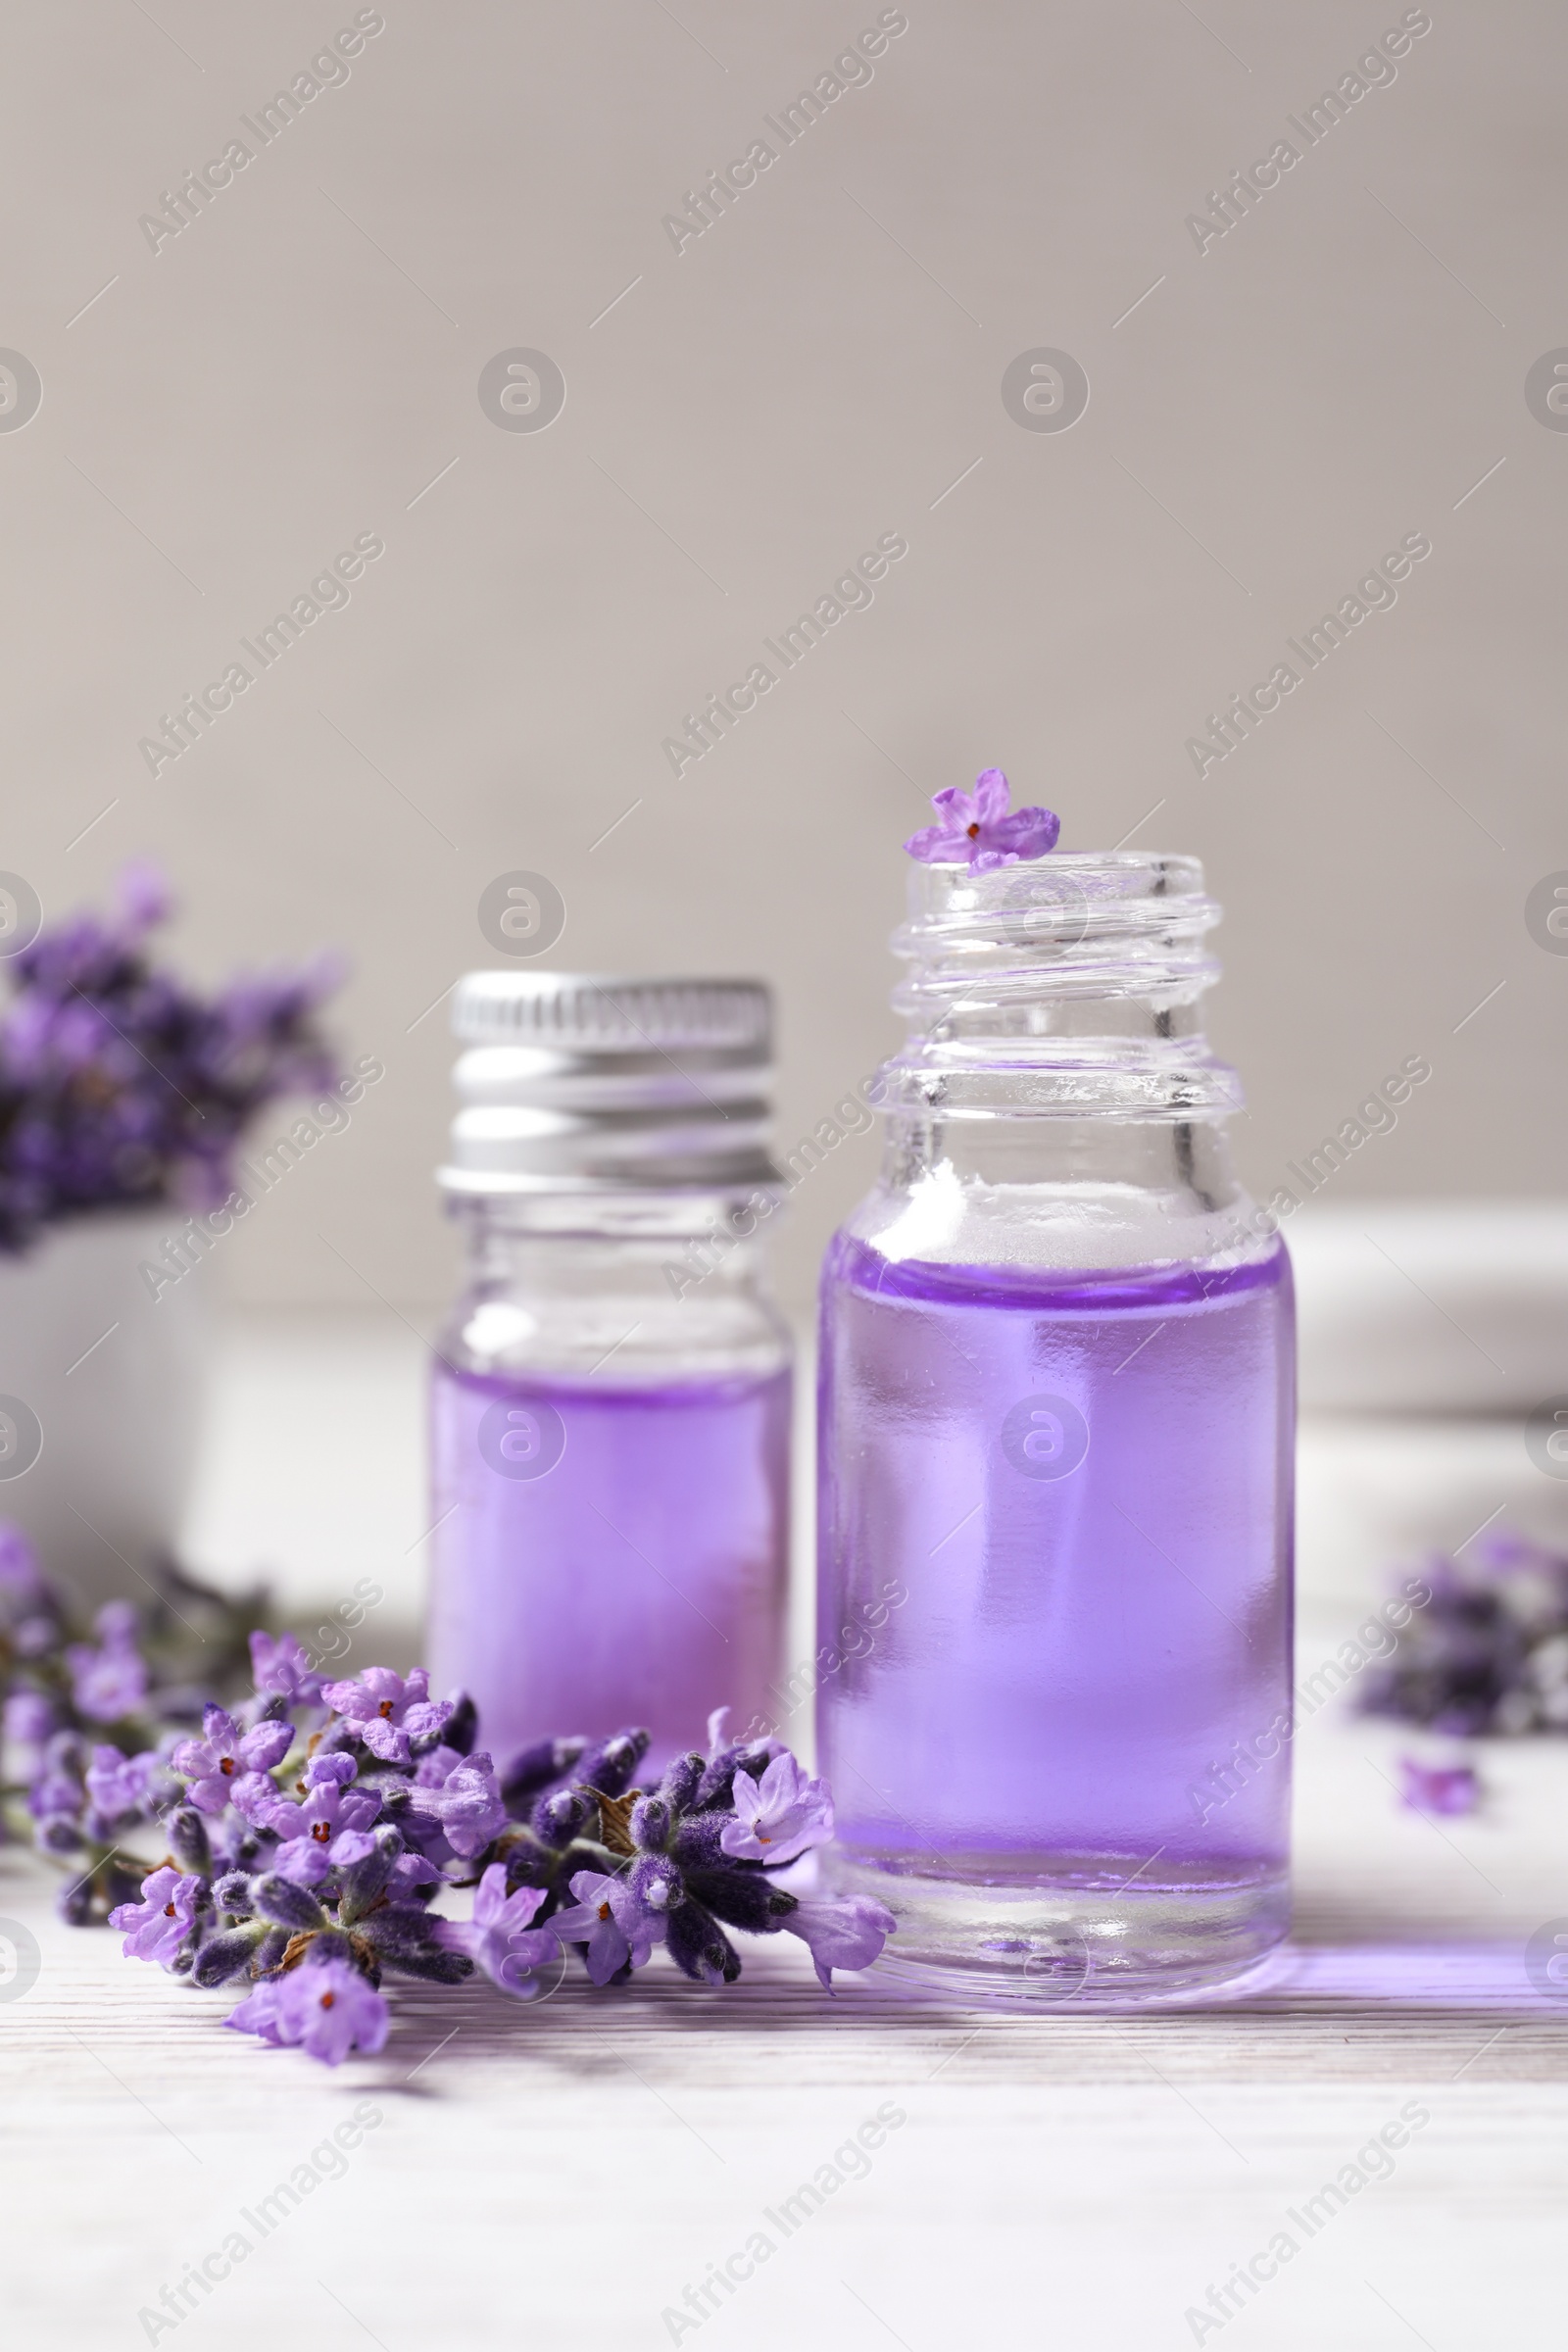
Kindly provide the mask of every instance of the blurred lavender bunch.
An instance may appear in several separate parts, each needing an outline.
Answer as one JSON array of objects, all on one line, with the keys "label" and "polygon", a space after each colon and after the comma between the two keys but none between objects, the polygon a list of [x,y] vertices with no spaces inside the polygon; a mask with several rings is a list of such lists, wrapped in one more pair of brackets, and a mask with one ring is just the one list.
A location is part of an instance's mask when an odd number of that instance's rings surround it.
[{"label": "blurred lavender bunch", "polygon": [[60,1902],[65,1917],[79,1924],[98,1919],[134,1892],[144,1870],[126,1846],[182,1796],[184,1784],[171,1764],[174,1745],[201,1720],[202,1700],[191,1679],[198,1653],[207,1685],[226,1686],[247,1654],[243,1631],[264,1609],[267,1594],[258,1589],[231,1602],[164,1564],[158,1600],[143,1609],[114,1601],[84,1621],[60,1590],[44,1578],[22,1531],[0,1522],[0,1838],[27,1839],[71,1873]]},{"label": "blurred lavender bunch", "polygon": [[[475,1745],[478,1727],[471,1701],[432,1701],[425,1673],[369,1668],[353,1681],[323,1683],[294,1637],[252,1636],[256,1692],[235,1714],[210,1704],[199,1737],[178,1741],[168,1758],[180,1793],[161,1810],[171,1851],[112,1916],[127,1955],[157,1962],[205,1988],[243,1981],[249,1989],[226,2023],[330,2063],[382,2048],[391,2018],[380,1984],[388,1972],[453,1985],[479,1971],[513,1996],[534,1997],[544,1973],[576,1951],[594,1984],[625,1984],[661,1943],[689,1978],[712,1985],[735,1981],[742,1965],[725,1929],[802,1936],[827,1987],[834,1968],[867,1966],[896,1923],[879,1903],[801,1898],[777,1884],[777,1873],[832,1834],[832,1798],[777,1742],[728,1742],[722,1710],[710,1723],[710,1752],[680,1757],[648,1794],[631,1786],[649,1735],[634,1729],[593,1745],[578,1738],[541,1740],[500,1772]],[[442,1917],[431,1900],[449,1886],[474,1889],[469,1919]]]},{"label": "blurred lavender bunch", "polygon": [[237,979],[208,1000],[149,960],[145,943],[172,908],[167,886],[154,868],[138,863],[122,869],[114,916],[76,915],[45,931],[10,960],[16,990],[0,1017],[0,1250],[21,1250],[44,1225],[97,1208],[172,1203],[208,1208],[228,1197],[232,1153],[248,1122],[265,1103],[285,1093],[322,1091],[333,1082],[336,1069],[316,1024],[317,1009],[341,977],[337,963],[324,957],[297,972]]},{"label": "blurred lavender bunch", "polygon": [[1417,1724],[1455,1737],[1568,1733],[1568,1558],[1521,1541],[1497,1538],[1477,1543],[1473,1557],[1436,1558],[1423,1573],[1433,1596],[1402,1634],[1397,1652],[1366,1677],[1362,1711]]}]

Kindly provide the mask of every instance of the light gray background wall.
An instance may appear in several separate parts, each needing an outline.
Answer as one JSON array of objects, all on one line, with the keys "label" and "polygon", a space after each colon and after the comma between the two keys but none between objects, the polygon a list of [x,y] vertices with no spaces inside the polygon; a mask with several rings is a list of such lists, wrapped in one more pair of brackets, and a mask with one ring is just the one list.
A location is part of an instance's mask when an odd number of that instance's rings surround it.
[{"label": "light gray background wall", "polygon": [[[1543,1193],[1559,1185],[1561,1010],[1568,967],[1526,930],[1530,889],[1568,862],[1562,781],[1561,544],[1568,440],[1526,407],[1526,371],[1568,339],[1561,249],[1568,24],[1552,6],[1432,0],[1430,32],[1224,236],[1200,253],[1186,217],[1259,157],[1405,13],[1396,0],[1123,0],[1091,9],[908,0],[906,30],[708,232],[676,251],[662,221],[879,18],[874,0],[583,0],[576,7],[385,4],[383,31],[187,226],[153,252],[138,219],[296,77],[355,7],[66,0],[7,24],[2,342],[39,370],[39,413],[0,438],[6,864],[32,878],[51,912],[97,894],[129,852],[161,856],[185,902],[176,950],[202,973],[338,942],[355,960],[340,1032],[387,1077],[227,1248],[231,1286],[249,1299],[435,1298],[451,1262],[429,1183],[447,1113],[444,1007],[417,1017],[484,949],[475,904],[498,872],[544,871],[569,909],[558,959],[582,967],[762,971],[781,994],[783,1134],[809,1128],[893,1041],[885,937],[902,901],[900,843],[933,791],[994,761],[1063,813],[1065,844],[1196,850],[1228,910],[1212,1030],[1250,1087],[1243,1164],[1263,1191],[1406,1054],[1426,1054],[1434,1077],[1336,1181],[1341,1193]],[[909,553],[719,747],[675,778],[662,740],[889,530]],[[1433,554],[1253,735],[1200,781],[1185,742],[1412,531]],[[137,744],[364,531],[386,553],[191,750],[151,777]],[[1089,375],[1089,409],[1066,432],[1023,430],[1000,397],[1007,364],[1038,346],[1066,350]],[[565,408],[545,431],[500,430],[476,394],[485,363],[515,346],[546,352],[565,376]],[[784,1270],[795,1295],[873,1158],[851,1143],[799,1195]]]}]

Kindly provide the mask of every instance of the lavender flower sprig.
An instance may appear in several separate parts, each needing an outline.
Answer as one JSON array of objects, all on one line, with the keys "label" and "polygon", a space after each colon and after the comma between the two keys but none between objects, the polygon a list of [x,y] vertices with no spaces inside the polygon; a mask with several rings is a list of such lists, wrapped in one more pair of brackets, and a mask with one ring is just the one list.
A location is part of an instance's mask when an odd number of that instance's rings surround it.
[{"label": "lavender flower sprig", "polygon": [[323,1092],[337,1075],[315,1016],[341,974],[326,957],[299,971],[238,979],[208,999],[148,959],[147,938],[172,910],[167,886],[153,867],[133,863],[120,876],[117,910],[109,920],[81,913],[46,930],[10,960],[16,991],[0,1017],[0,1250],[22,1250],[47,1224],[99,1208],[170,1203],[210,1209],[232,1191],[231,1159],[248,1122],[266,1102],[288,1092]]},{"label": "lavender flower sprig", "polygon": [[[502,1775],[474,1744],[478,1725],[470,1703],[430,1699],[426,1673],[369,1669],[354,1680],[321,1684],[296,1643],[255,1637],[256,1694],[235,1714],[210,1704],[200,1738],[179,1741],[169,1760],[184,1790],[164,1815],[172,1852],[111,1915],[126,1951],[210,1988],[243,1981],[249,1989],[226,2023],[330,2063],[383,2046],[391,2019],[381,1983],[388,1973],[455,1985],[478,1971],[514,1997],[534,1997],[542,1971],[575,1950],[595,1986],[625,1984],[662,1943],[685,1975],[710,1986],[735,1982],[743,1965],[727,1931],[801,1936],[828,1990],[833,1968],[862,1968],[878,1955],[895,1919],[876,1901],[805,1899],[777,1884],[777,1873],[832,1835],[832,1797],[777,1741],[729,1742],[722,1709],[710,1720],[709,1752],[680,1756],[647,1793],[631,1784],[649,1736],[631,1729],[596,1744],[553,1738],[524,1750]],[[455,1922],[431,1907],[433,1889],[474,1886],[472,1917]]]},{"label": "lavender flower sprig", "polygon": [[140,1875],[131,1841],[149,1834],[183,1791],[171,1760],[174,1745],[201,1717],[201,1702],[189,1680],[198,1653],[204,1670],[227,1681],[247,1652],[242,1625],[254,1622],[267,1600],[261,1589],[229,1601],[164,1563],[160,1599],[145,1610],[111,1601],[87,1621],[45,1576],[22,1531],[0,1522],[0,1839],[28,1839],[70,1872],[60,1908],[76,1925],[95,1921],[134,1892]]},{"label": "lavender flower sprig", "polygon": [[[155,1962],[201,1988],[243,1987],[228,2024],[331,2063],[381,2048],[391,2021],[382,1979],[399,1975],[453,1985],[479,1973],[515,1998],[536,1997],[543,1974],[580,1961],[595,1986],[625,1984],[660,1945],[694,1982],[718,1986],[742,1973],[732,1935],[795,1934],[808,1944],[820,1982],[874,1961],[896,1922],[879,1902],[816,1900],[780,1885],[780,1875],[833,1834],[832,1795],[776,1740],[729,1740],[724,1709],[710,1718],[707,1751],[678,1756],[652,1789],[634,1785],[649,1734],[542,1740],[496,1770],[468,1699],[432,1699],[425,1672],[368,1668],[352,1680],[325,1681],[294,1635],[256,1630],[248,1637],[251,1693],[226,1705],[193,1698],[173,1629],[196,1617],[207,1656],[232,1655],[232,1608],[179,1578],[179,1610],[109,1603],[86,1628],[41,1575],[24,1538],[0,1525],[0,1674],[8,1778],[0,1823],[71,1873],[60,1906],[74,1924],[110,1918],[128,1956]],[[435,1899],[455,1889],[473,1890],[469,1918],[444,1916]]]},{"label": "lavender flower sprig", "polygon": [[1410,1723],[1456,1738],[1568,1733],[1568,1557],[1523,1541],[1490,1536],[1456,1557],[1433,1559],[1422,1572],[1431,1596],[1401,1634],[1397,1649],[1366,1674],[1361,1710]]}]

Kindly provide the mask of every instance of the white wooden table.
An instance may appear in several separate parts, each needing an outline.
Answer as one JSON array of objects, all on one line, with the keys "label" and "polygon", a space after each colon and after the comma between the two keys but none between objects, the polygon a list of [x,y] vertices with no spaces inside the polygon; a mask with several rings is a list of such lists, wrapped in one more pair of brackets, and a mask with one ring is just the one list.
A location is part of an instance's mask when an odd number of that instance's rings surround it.
[{"label": "white wooden table", "polygon": [[[1387,1781],[1402,1738],[1329,1705],[1298,1740],[1298,1936],[1271,1984],[1243,2000],[1128,2016],[935,2009],[851,1979],[827,2001],[799,1947],[750,1944],[744,1983],[718,1995],[685,1984],[659,1955],[628,1995],[596,1995],[574,1982],[530,2007],[482,1988],[397,1992],[395,2032],[382,2057],[328,2072],[222,2030],[229,1994],[199,1995],[118,1954],[118,1937],[54,1922],[51,1878],[26,1854],[0,1850],[0,1913],[37,1936],[42,1968],[30,1991],[0,2004],[7,2344],[100,2352],[118,2343],[381,2345],[385,2352],[470,2352],[470,2347],[822,2346],[929,2352],[970,2340],[1133,2352],[1202,2343],[1483,2352],[1561,2340],[1568,2166],[1568,2007],[1535,1993],[1521,1964],[1526,1937],[1568,1910],[1568,1753],[1555,1744],[1494,1749],[1483,1815],[1435,1825],[1399,1809]],[[268,1361],[251,1337],[230,1361],[210,1484],[193,1529],[220,1566],[262,1494],[275,1541],[289,1535],[277,1415],[255,1416],[288,1352]],[[295,1574],[323,1601],[364,1568],[320,1525],[327,1464],[297,1449]],[[1429,2118],[1340,2211],[1321,2201],[1312,2234],[1293,2219],[1412,2102]],[[360,1485],[359,1550],[389,1553],[419,1503],[415,1475]],[[1299,2250],[1221,2323],[1205,2299],[1284,2230]],[[409,1451],[413,1360],[378,1420],[362,1391],[353,1408],[397,1462]],[[1303,1650],[1332,1646],[1344,1621],[1325,1605],[1303,1627]],[[249,1470],[239,1427],[259,1431]]]}]

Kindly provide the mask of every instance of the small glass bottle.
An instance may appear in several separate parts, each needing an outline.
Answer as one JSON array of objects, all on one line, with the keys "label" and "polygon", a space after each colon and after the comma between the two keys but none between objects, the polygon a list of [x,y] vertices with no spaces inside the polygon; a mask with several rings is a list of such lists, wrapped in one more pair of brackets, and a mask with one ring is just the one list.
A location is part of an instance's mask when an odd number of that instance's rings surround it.
[{"label": "small glass bottle", "polygon": [[1287,1932],[1295,1331],[1289,1262],[1274,1218],[1237,1186],[1222,1129],[1241,1093],[1202,1039],[1197,1003],[1218,973],[1202,943],[1219,914],[1190,858],[1056,856],[973,875],[959,864],[912,866],[908,919],[892,943],[910,970],[893,999],[913,1032],[884,1073],[887,1139],[882,1180],[829,1247],[821,1295],[819,1637],[868,1629],[817,1693],[818,1764],[835,1788],[838,1840],[826,1865],[838,1891],[875,1894],[900,1918],[883,1967],[980,1996],[1135,2001],[1241,1975]]},{"label": "small glass bottle", "polygon": [[728,1703],[741,1724],[765,1711],[781,1658],[787,1574],[791,1380],[789,1333],[762,1286],[760,1236],[783,1192],[768,1152],[769,993],[757,981],[633,979],[501,971],[469,974],[456,993],[458,1114],[442,1185],[468,1240],[467,1284],[438,1344],[432,1376],[430,1661],[436,1690],[469,1691],[497,1760],[549,1733],[602,1735],[634,1723],[651,1730],[650,1769],[704,1740],[708,1712]]}]

